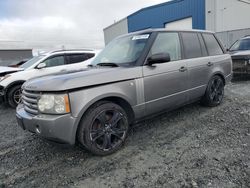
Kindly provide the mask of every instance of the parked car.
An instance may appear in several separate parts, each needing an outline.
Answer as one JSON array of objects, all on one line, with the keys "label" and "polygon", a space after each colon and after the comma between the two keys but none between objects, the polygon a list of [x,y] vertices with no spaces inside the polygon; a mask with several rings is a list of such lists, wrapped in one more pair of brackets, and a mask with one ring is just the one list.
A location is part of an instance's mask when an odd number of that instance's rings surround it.
[{"label": "parked car", "polygon": [[22,128],[45,138],[65,143],[74,144],[78,142],[96,155],[106,155],[117,151],[124,143],[130,125],[146,117],[177,108],[195,101],[200,100],[205,105],[212,107],[219,105],[223,100],[225,84],[231,80],[232,70],[232,61],[230,55],[226,54],[223,48],[213,33],[205,31],[173,31],[162,29],[151,29],[125,35],[114,39],[92,62],[86,71],[50,76],[30,80],[23,85],[22,102],[17,108],[16,115],[19,124]]},{"label": "parked car", "polygon": [[85,68],[87,64],[86,60],[93,58],[97,52],[92,50],[56,50],[58,51],[53,51],[42,54],[33,58],[17,68],[7,67],[0,67],[0,100],[8,103],[11,107],[15,108],[21,99],[21,87],[23,83],[29,79],[46,75],[53,74],[60,72],[64,72],[70,70],[80,69]]},{"label": "parked car", "polygon": [[250,76],[250,36],[245,36],[234,43],[229,50],[230,53],[232,57],[233,63],[233,73],[234,77],[245,77]]}]

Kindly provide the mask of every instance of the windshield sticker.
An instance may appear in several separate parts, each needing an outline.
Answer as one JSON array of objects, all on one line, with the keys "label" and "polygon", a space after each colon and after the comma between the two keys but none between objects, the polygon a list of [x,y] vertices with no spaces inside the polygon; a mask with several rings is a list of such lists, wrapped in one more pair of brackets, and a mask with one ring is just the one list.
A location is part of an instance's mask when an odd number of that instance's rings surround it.
[{"label": "windshield sticker", "polygon": [[148,34],[144,34],[146,35],[141,35],[133,36],[132,40],[137,40],[148,39],[150,35]]}]

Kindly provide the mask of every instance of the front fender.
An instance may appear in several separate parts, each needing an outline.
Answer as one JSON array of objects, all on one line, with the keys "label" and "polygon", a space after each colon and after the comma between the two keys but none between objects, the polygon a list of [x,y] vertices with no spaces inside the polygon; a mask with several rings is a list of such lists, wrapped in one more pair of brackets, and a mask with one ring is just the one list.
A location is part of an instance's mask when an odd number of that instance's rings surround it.
[{"label": "front fender", "polygon": [[89,108],[91,106],[96,103],[96,102],[106,98],[113,97],[121,98],[129,103],[131,107],[135,106],[137,103],[137,97],[135,80],[131,80],[127,81],[121,82],[100,86],[94,87],[92,88],[84,89],[72,92],[69,93],[70,102],[71,106],[71,110],[72,116],[76,118],[76,123],[75,121],[74,130],[76,134],[77,129],[82,117],[84,114]]}]

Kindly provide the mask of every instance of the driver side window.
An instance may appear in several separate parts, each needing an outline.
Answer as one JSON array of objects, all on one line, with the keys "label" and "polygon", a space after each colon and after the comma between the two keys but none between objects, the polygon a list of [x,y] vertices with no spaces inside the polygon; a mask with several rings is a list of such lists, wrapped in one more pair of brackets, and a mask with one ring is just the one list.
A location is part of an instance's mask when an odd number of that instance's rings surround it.
[{"label": "driver side window", "polygon": [[43,63],[47,64],[46,65],[46,67],[51,67],[63,65],[65,64],[64,58],[63,54],[62,56],[55,56],[44,61]]},{"label": "driver side window", "polygon": [[169,53],[172,62],[173,61],[180,60],[181,58],[181,48],[180,44],[179,37],[178,33],[175,33],[168,32],[164,33],[159,33],[151,49],[151,55],[157,54],[160,53]]}]

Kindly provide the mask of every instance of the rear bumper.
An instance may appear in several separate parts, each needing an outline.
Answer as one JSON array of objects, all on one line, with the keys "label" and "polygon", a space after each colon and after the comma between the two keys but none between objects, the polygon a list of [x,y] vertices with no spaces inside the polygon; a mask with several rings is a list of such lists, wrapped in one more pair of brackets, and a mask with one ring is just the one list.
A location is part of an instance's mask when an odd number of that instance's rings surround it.
[{"label": "rear bumper", "polygon": [[16,117],[19,126],[23,129],[36,134],[49,140],[50,140],[63,143],[71,144],[71,145],[75,144],[75,138],[77,126],[76,123],[76,118],[72,117],[71,114],[59,115],[40,115],[34,116],[26,112],[23,107],[23,103],[17,106]]}]

